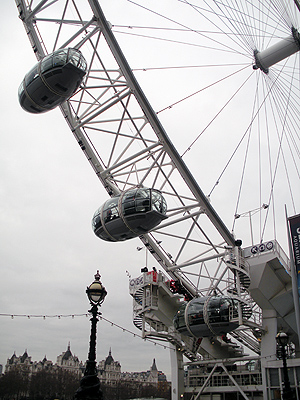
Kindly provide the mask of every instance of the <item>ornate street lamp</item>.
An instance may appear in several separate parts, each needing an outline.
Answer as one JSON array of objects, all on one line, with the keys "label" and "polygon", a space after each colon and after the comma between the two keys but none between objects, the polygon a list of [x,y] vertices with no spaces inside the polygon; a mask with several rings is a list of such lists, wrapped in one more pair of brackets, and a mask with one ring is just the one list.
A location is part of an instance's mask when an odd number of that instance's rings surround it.
[{"label": "ornate street lamp", "polygon": [[281,359],[282,357],[283,365],[283,371],[284,385],[282,393],[282,399],[285,400],[293,400],[294,398],[294,394],[292,390],[291,389],[289,380],[288,373],[286,358],[286,347],[288,343],[289,339],[288,335],[284,332],[279,332],[276,336],[276,338],[277,342],[280,347]]},{"label": "ornate street lamp", "polygon": [[98,269],[94,281],[86,290],[87,295],[92,307],[89,311],[92,315],[91,322],[91,329],[89,349],[88,360],[87,359],[84,375],[80,382],[80,386],[75,395],[75,400],[103,400],[103,395],[100,386],[100,382],[97,375],[96,362],[96,328],[98,320],[96,316],[102,313],[98,312],[98,308],[103,302],[107,293],[104,287],[100,281],[100,275]]}]

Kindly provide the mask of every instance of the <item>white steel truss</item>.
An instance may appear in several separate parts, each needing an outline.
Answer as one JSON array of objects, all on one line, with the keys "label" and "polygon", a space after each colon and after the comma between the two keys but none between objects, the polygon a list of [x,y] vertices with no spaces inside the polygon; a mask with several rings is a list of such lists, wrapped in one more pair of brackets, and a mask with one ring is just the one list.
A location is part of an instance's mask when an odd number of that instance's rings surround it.
[{"label": "white steel truss", "polygon": [[[140,236],[142,243],[171,278],[179,281],[190,296],[210,296],[215,293],[220,294],[233,294],[242,299],[251,308],[255,308],[247,290],[249,286],[247,267],[241,256],[234,237],[217,213],[180,156],[138,83],[113,34],[109,23],[106,19],[97,0],[80,1],[72,0],[32,0],[28,3],[24,0],[16,0],[20,17],[23,22],[34,52],[38,60],[57,49],[67,47],[73,47],[81,50],[88,63],[88,70],[83,82],[77,92],[66,102],[61,105],[61,111],[75,138],[109,196],[114,196],[133,187],[148,187],[160,190],[167,201],[168,209],[167,213],[168,219],[150,233]],[[235,262],[230,262],[230,258],[234,258]]]}]

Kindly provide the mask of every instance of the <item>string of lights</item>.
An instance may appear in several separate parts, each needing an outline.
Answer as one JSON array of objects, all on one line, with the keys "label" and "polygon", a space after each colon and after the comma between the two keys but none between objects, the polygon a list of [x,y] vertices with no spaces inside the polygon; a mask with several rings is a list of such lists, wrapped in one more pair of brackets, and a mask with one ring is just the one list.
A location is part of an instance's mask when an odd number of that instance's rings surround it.
[{"label": "string of lights", "polygon": [[[75,314],[50,314],[52,315],[47,314],[43,315],[44,314],[16,314],[0,313],[0,317],[10,317],[11,319],[18,318],[25,318],[29,319],[33,318],[41,318],[45,320],[49,318],[55,318],[59,319],[66,318],[70,318],[74,319],[76,317],[89,317],[90,315],[89,313]],[[133,332],[128,329],[121,326],[111,321],[99,314],[99,318],[104,321],[108,323],[112,326],[122,330],[125,333],[131,334],[132,336],[143,340],[151,343],[156,346],[160,346],[166,349],[176,351],[167,345],[155,342],[155,340],[145,337]]]}]

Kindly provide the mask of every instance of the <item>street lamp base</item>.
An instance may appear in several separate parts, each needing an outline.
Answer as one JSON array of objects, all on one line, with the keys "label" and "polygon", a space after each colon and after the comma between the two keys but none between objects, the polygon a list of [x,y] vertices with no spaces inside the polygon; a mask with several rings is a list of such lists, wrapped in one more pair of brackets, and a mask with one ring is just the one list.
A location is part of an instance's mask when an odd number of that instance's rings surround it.
[{"label": "street lamp base", "polygon": [[80,386],[76,392],[73,400],[103,400],[103,394],[100,388],[100,381],[97,375],[97,371],[96,369],[95,362],[91,361],[87,361],[86,369],[83,377],[80,382]]}]

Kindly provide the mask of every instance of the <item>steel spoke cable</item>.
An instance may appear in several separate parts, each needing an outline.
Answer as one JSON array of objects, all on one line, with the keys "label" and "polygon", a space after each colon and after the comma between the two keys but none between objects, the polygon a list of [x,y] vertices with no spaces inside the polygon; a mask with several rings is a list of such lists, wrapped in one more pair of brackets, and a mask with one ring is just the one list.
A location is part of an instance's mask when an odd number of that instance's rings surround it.
[{"label": "steel spoke cable", "polygon": [[[267,141],[268,159],[269,175],[269,179],[270,187],[272,184],[273,169],[272,162],[271,141],[269,125],[269,115],[267,111],[267,106],[265,103],[264,110],[265,125]],[[275,205],[274,195],[273,191],[270,199],[272,204],[268,204],[272,206],[273,222],[273,234],[275,241],[277,237],[276,228],[275,209]],[[262,86],[263,96],[265,96],[266,87],[266,83]],[[271,107],[273,106],[272,101],[270,105]]]},{"label": "steel spoke cable", "polygon": [[[204,14],[205,12],[210,14],[214,14],[214,15],[219,17],[223,21],[227,18],[223,11],[222,14],[215,13],[217,12],[213,9],[208,10],[198,5],[194,5],[194,7],[198,8],[203,11],[202,15],[206,18]],[[221,1],[223,2],[214,1],[214,2],[217,6],[219,2],[220,5],[219,7],[225,7],[224,2],[223,0]],[[265,35],[267,30],[263,29],[259,31],[260,36],[261,35]],[[258,18],[253,15],[252,14],[251,19],[252,21],[254,19],[258,21]],[[235,21],[234,19],[232,22],[233,24],[236,23],[240,22],[239,20]],[[282,33],[285,33],[286,35],[286,29],[282,29]],[[274,19],[274,23],[279,18],[275,17]],[[179,0],[178,1],[184,2],[187,0]],[[254,24],[250,24],[251,27]],[[226,6],[229,7],[231,6]]]},{"label": "steel spoke cable", "polygon": [[[267,10],[265,10],[269,12],[264,12],[265,6],[265,1],[263,4],[260,0],[259,3],[259,12],[260,16],[264,15],[265,19],[261,17],[262,23],[261,23],[265,29],[268,27],[269,37],[266,37],[266,35],[262,35],[260,43],[258,43],[256,49],[261,50],[268,47],[270,44],[272,39],[277,38],[279,39],[276,32],[280,32],[281,22],[280,18],[278,18],[278,14],[276,14],[276,17],[273,21],[272,14],[272,10],[273,10],[270,6]],[[282,33],[285,35],[287,34],[285,26],[284,25]],[[269,22],[270,20],[275,23],[270,24]]]},{"label": "steel spoke cable", "polygon": [[214,82],[203,88],[181,99],[162,109],[156,112],[158,114],[166,110],[170,109],[174,106],[180,103],[209,88],[220,83],[220,82],[224,81],[234,75],[237,74],[247,68],[248,68],[248,64],[247,66],[224,77],[219,80]]},{"label": "steel spoke cable", "polygon": [[[277,174],[280,157],[281,154],[283,161],[285,167],[286,175],[290,192],[291,192],[291,187],[289,178],[287,172],[285,158],[284,154],[282,150],[282,144],[284,136],[286,119],[285,117],[287,112],[288,107],[286,106],[283,124],[281,129],[281,133],[279,139],[279,145],[276,160],[274,171],[274,173],[272,179],[269,198],[268,204],[270,204],[270,202],[273,196],[274,187]],[[266,228],[266,224],[269,212],[269,209],[267,209],[264,224],[262,231],[261,237],[261,241],[263,241],[264,232]],[[295,206],[293,199],[293,195],[292,197],[292,202],[294,210],[295,214],[296,213]]]},{"label": "steel spoke cable", "polygon": [[[237,52],[236,50],[227,46],[226,48],[215,47],[204,45],[197,43],[186,42],[178,40],[170,39],[159,37],[147,35],[137,34],[136,33],[119,31],[115,30],[114,33],[122,34],[127,35],[139,37],[149,39],[168,42],[176,44],[184,45],[194,47],[211,50],[219,52],[233,53],[236,54]],[[237,53],[240,54],[244,56],[248,56],[244,54],[239,52]],[[219,44],[219,42],[215,40],[215,43]]]},{"label": "steel spoke cable", "polygon": [[[288,112],[284,117],[282,110],[282,93],[278,90],[279,91],[274,91],[273,96],[274,94],[274,103],[276,107],[276,113],[281,121],[281,125],[285,125],[285,131],[286,135],[285,136],[287,143],[289,147],[291,156],[294,161],[295,166],[299,177],[299,173],[297,165],[295,162],[293,152],[290,143],[291,142],[296,145],[295,146],[295,150],[298,157],[300,156],[298,148],[292,133],[291,126],[293,126],[293,123],[288,124],[289,120],[290,120]],[[288,138],[287,134],[289,134],[290,140],[289,142]],[[287,103],[286,106],[284,107],[287,107]],[[284,121],[285,118],[285,123]]]},{"label": "steel spoke cable", "polygon": [[[253,73],[252,71],[251,73],[243,82],[240,86],[230,97],[221,108],[214,116],[205,127],[197,136],[193,141],[186,149],[182,154],[181,157],[183,157],[187,152],[191,150],[191,148],[197,141],[201,136],[215,120],[227,106],[240,91],[247,82],[251,77]],[[227,77],[234,75],[232,74]],[[242,70],[238,71],[239,72]],[[219,82],[214,82],[217,83]]]},{"label": "steel spoke cable", "polygon": [[[250,4],[254,11],[253,12],[251,16],[251,21],[257,21],[255,22],[263,21],[263,24],[265,27],[272,28],[272,30],[277,29],[283,33],[286,33],[286,25],[282,23],[278,17],[278,13],[274,11],[270,5],[267,9],[266,4],[269,5],[269,3],[264,0],[259,0],[256,2],[260,5],[256,5],[252,0],[244,0],[249,4]],[[262,28],[260,31],[263,33],[267,30]],[[256,11],[258,15],[253,15]],[[280,29],[278,28],[278,24],[280,25]],[[252,25],[254,24],[249,24]]]},{"label": "steel spoke cable", "polygon": [[265,102],[266,102],[269,96],[275,82],[274,82],[269,89],[268,92],[262,102],[259,106],[256,112],[238,143],[223,169],[220,174],[216,182],[212,188],[208,196],[212,195],[211,194],[218,184],[221,178],[224,174],[228,166],[232,160],[237,151],[244,139],[247,133],[252,126],[254,119],[256,119],[257,115]]},{"label": "steel spoke cable", "polygon": [[[234,36],[230,35],[226,32],[215,22],[210,18],[209,18],[203,14],[199,9],[203,10],[203,8],[201,8],[192,4],[186,0],[179,0],[182,2],[189,5],[191,7],[201,15],[207,20],[215,27],[216,27],[225,35],[231,39],[236,45],[240,46],[240,45],[244,46],[244,41],[242,40],[241,39],[240,35]],[[223,24],[228,28],[230,33],[236,33],[236,29],[232,30],[232,26],[229,24],[227,24],[227,21],[231,22],[231,18],[226,17],[226,15],[224,19],[224,15],[221,9],[220,10],[223,14],[219,14],[215,12],[210,5],[206,2],[205,2],[211,11],[214,17],[219,17]],[[222,41],[219,45],[224,45]]]},{"label": "steel spoke cable", "polygon": [[[117,30],[120,29],[137,30],[141,29],[150,30],[157,30],[168,32],[168,31],[185,32],[190,34],[191,30],[187,28],[165,28],[150,26],[141,26],[133,25],[135,26],[125,25],[119,25],[117,24],[112,26],[114,33],[127,34],[131,34],[127,31],[128,32]],[[209,36],[213,35],[224,36],[225,35],[229,37],[235,38],[243,36],[245,34],[238,31],[230,31],[226,32],[220,30],[218,31],[193,29],[193,32],[201,34],[205,36]],[[252,37],[259,37],[263,34],[268,37],[268,33],[263,30],[260,31],[262,32],[252,33]],[[166,39],[163,37],[151,36],[149,35],[144,37],[164,40]],[[135,34],[131,32],[132,35],[139,36],[143,37],[142,34]],[[215,50],[222,51],[218,48],[215,48],[207,47]],[[215,40],[218,44],[218,45],[222,44],[219,40]],[[252,46],[249,50],[253,50]],[[211,37],[210,38],[211,41]]]},{"label": "steel spoke cable", "polygon": [[[137,3],[132,0],[126,0],[129,2],[150,12],[156,15],[182,27],[186,28],[190,30],[190,32],[193,32],[209,40],[209,41],[213,41],[213,42],[218,44],[218,46],[220,46],[220,42],[215,40],[208,35],[201,34],[196,30],[189,27],[181,23],[163,15],[142,5]],[[224,51],[226,50],[231,52],[236,53],[236,50],[233,48],[229,46],[224,45],[222,46],[226,48],[222,50],[219,47],[218,50],[220,51]]]},{"label": "steel spoke cable", "polygon": [[[181,32],[190,33],[192,29],[186,28],[174,28],[164,27],[154,26],[132,25],[126,25],[112,24],[112,29],[116,28],[120,29],[121,28],[125,28],[131,30],[137,29],[146,30],[154,30],[167,32],[170,31]],[[192,31],[196,33],[208,35],[215,35],[224,36],[225,33],[227,37],[228,36],[239,36],[238,32],[232,32],[230,31],[226,32],[218,30],[214,31],[210,30],[205,30],[193,29]],[[179,0],[181,1],[188,4],[185,0]]]},{"label": "steel spoke cable", "polygon": [[289,4],[293,3],[292,1],[288,2],[287,0],[283,6],[283,2],[281,1],[272,0],[271,2],[274,6],[274,7],[278,12],[281,18],[279,19],[282,21],[284,21],[287,27],[292,27],[290,26],[294,25],[292,18],[293,13],[292,6]]},{"label": "steel spoke cable", "polygon": [[[282,106],[282,105],[280,93],[279,94],[275,92],[274,94],[273,92],[274,98],[274,103],[276,107],[276,111],[277,115],[279,115],[281,119],[281,123],[285,140],[287,144],[290,151],[290,155],[294,165],[296,173],[297,173],[299,180],[300,178],[300,174],[298,165],[300,164],[296,162],[290,143],[288,139],[287,132],[291,132],[288,123],[288,113],[289,105],[290,104],[286,103],[285,108],[286,111],[283,115]],[[286,170],[286,176],[289,183],[289,175],[287,169],[285,158],[285,156],[283,148],[282,149],[281,148],[284,165]],[[290,186],[291,196],[291,198],[293,198],[291,188]],[[279,132],[278,135],[277,133],[279,141]]]},{"label": "steel spoke cable", "polygon": [[[288,111],[285,118],[290,123],[286,123],[286,139],[290,149],[290,153],[294,160],[294,153],[292,150],[290,143],[292,143],[296,153],[300,158],[300,150],[296,142],[297,137],[299,141],[299,135],[296,129],[295,130],[296,126],[299,130],[298,115],[297,109],[296,107],[298,103],[294,103],[290,100],[293,100],[292,95],[292,90],[290,90],[290,95],[288,98],[287,88],[283,88],[286,90],[282,90],[282,88],[278,87],[274,96],[274,102],[277,106],[277,114],[283,121],[282,110],[282,99],[284,99],[286,106],[289,105]],[[298,177],[299,175],[298,167],[296,162],[294,162],[297,172],[298,170]],[[288,139],[288,134],[290,138],[290,142]],[[295,115],[297,119],[294,118]],[[290,105],[293,104],[293,107]],[[276,92],[277,94],[275,98]],[[293,130],[291,129],[293,126]],[[296,138],[294,138],[295,134]]]},{"label": "steel spoke cable", "polygon": [[[270,75],[277,75],[279,72],[280,74],[280,80],[282,88],[283,93],[284,95],[285,89],[290,83],[291,79],[292,79],[294,83],[293,88],[290,88],[292,99],[293,97],[293,106],[295,106],[295,111],[297,107],[298,109],[298,105],[300,101],[300,95],[298,87],[299,87],[299,82],[300,82],[297,76],[298,75],[299,77],[299,72],[298,68],[293,70],[296,72],[293,74],[287,74],[283,72],[279,71],[275,74],[273,73],[275,72],[271,71]],[[298,111],[296,115],[299,115]],[[299,116],[298,119],[300,118]]]},{"label": "steel spoke cable", "polygon": [[[286,28],[290,28],[289,24],[287,23],[285,19],[282,18],[282,12],[280,12],[280,7],[276,6],[276,4],[272,1],[258,0],[258,2],[260,5],[259,12],[260,10],[260,15],[264,15],[267,19],[272,21],[272,24],[268,22],[268,26],[273,28],[280,29],[283,33],[286,32]],[[275,22],[275,26],[271,25]],[[248,2],[250,1],[251,2],[253,0],[247,0]]]},{"label": "steel spoke cable", "polygon": [[[248,160],[248,156],[250,145],[250,143],[252,128],[255,119],[254,116],[258,114],[254,110],[259,107],[257,105],[256,107],[258,96],[259,75],[256,81],[256,87],[253,105],[252,108],[252,115],[250,121],[251,121],[249,127],[247,134],[248,138],[246,145],[245,152],[243,159],[243,166],[241,174],[240,182],[237,197],[234,216],[238,214],[238,209],[240,201],[242,190],[245,173],[246,169],[246,165]],[[234,218],[233,220],[232,231],[234,231],[235,223],[236,219]]]},{"label": "steel spoke cable", "polygon": [[[285,115],[283,115],[282,108],[282,102],[283,94],[280,89],[273,91],[273,97],[274,99],[270,106],[273,107],[273,101],[276,108],[276,112],[273,110],[274,117],[276,115],[280,116],[282,126],[284,127],[283,134],[285,130],[285,138],[290,151],[290,154],[294,164],[297,174],[300,179],[298,164],[295,160],[293,152],[291,148],[290,141],[289,143],[287,135],[289,132],[290,138],[294,143],[291,127],[292,123],[288,125],[288,121],[290,116],[289,110],[291,109],[290,104],[286,101],[285,111],[286,109]],[[283,149],[283,146],[281,146],[281,151],[288,184],[292,202],[295,203],[294,200],[291,186],[285,157]],[[279,130],[277,127],[277,135],[280,144],[280,137]],[[291,95],[290,98],[291,100]]]},{"label": "steel spoke cable", "polygon": [[[300,174],[298,165],[300,164],[296,161],[295,157],[294,153],[293,153],[291,145],[289,140],[288,139],[287,135],[285,133],[285,137],[288,148],[289,148],[290,158],[292,161],[294,165],[296,174],[297,174],[299,179],[300,179]],[[277,99],[275,102],[277,113],[280,106],[278,106],[278,102]],[[285,127],[285,132],[290,131],[289,127]],[[299,154],[298,157],[299,159]]]},{"label": "steel spoke cable", "polygon": [[[260,127],[261,127],[260,121],[262,112],[259,112],[257,116],[257,124],[258,128],[257,130],[258,150],[258,181],[259,189],[258,193],[259,199],[259,205],[263,204],[262,199],[262,161],[261,136],[261,131]],[[259,216],[259,229],[261,233],[262,219],[262,215],[260,211]],[[259,93],[257,90],[257,101],[258,105],[260,102]],[[266,104],[265,102],[262,108],[262,109],[265,108]]]},{"label": "steel spoke cable", "polygon": [[[299,142],[299,135],[297,129],[299,129],[299,120],[297,115],[295,115],[295,112],[294,112],[289,113],[287,117],[289,123],[287,125],[286,130],[287,134],[290,138],[290,142],[293,146],[295,154],[299,157],[300,157],[300,150],[296,140],[297,138]],[[292,112],[295,108],[295,104],[292,108]],[[278,100],[279,102],[280,104],[280,100]],[[280,95],[277,96],[280,97]]]},{"label": "steel spoke cable", "polygon": [[[255,47],[254,39],[256,30],[257,30],[257,26],[256,25],[257,23],[255,19],[252,19],[253,12],[250,13],[248,8],[248,4],[246,1],[243,5],[242,1],[240,5],[243,9],[243,13],[239,13],[241,21],[243,22],[243,26],[246,31],[245,37],[245,41],[247,38],[247,43],[249,47],[249,49],[253,51]],[[252,23],[248,22],[248,20],[252,20]],[[238,3],[236,0],[235,2],[238,7]],[[253,7],[252,3],[251,5],[251,9]]]},{"label": "steel spoke cable", "polygon": [[253,27],[255,23],[255,20],[251,25],[250,20],[248,23],[246,19],[250,19],[249,15],[243,8],[243,4],[242,2],[238,3],[235,0],[235,6],[236,7],[232,8],[232,12],[238,22],[238,26],[237,29],[234,25],[234,30],[237,32],[241,29],[243,33],[243,40],[245,43],[249,51],[253,50],[254,43],[250,41],[253,36]]},{"label": "steel spoke cable", "polygon": [[144,71],[144,72],[156,70],[162,70],[183,69],[204,68],[215,68],[222,67],[220,68],[228,67],[232,67],[249,66],[249,63],[225,63],[223,64],[208,64],[196,65],[176,66],[155,67],[136,68],[132,68],[132,71],[136,72],[137,71]]}]

